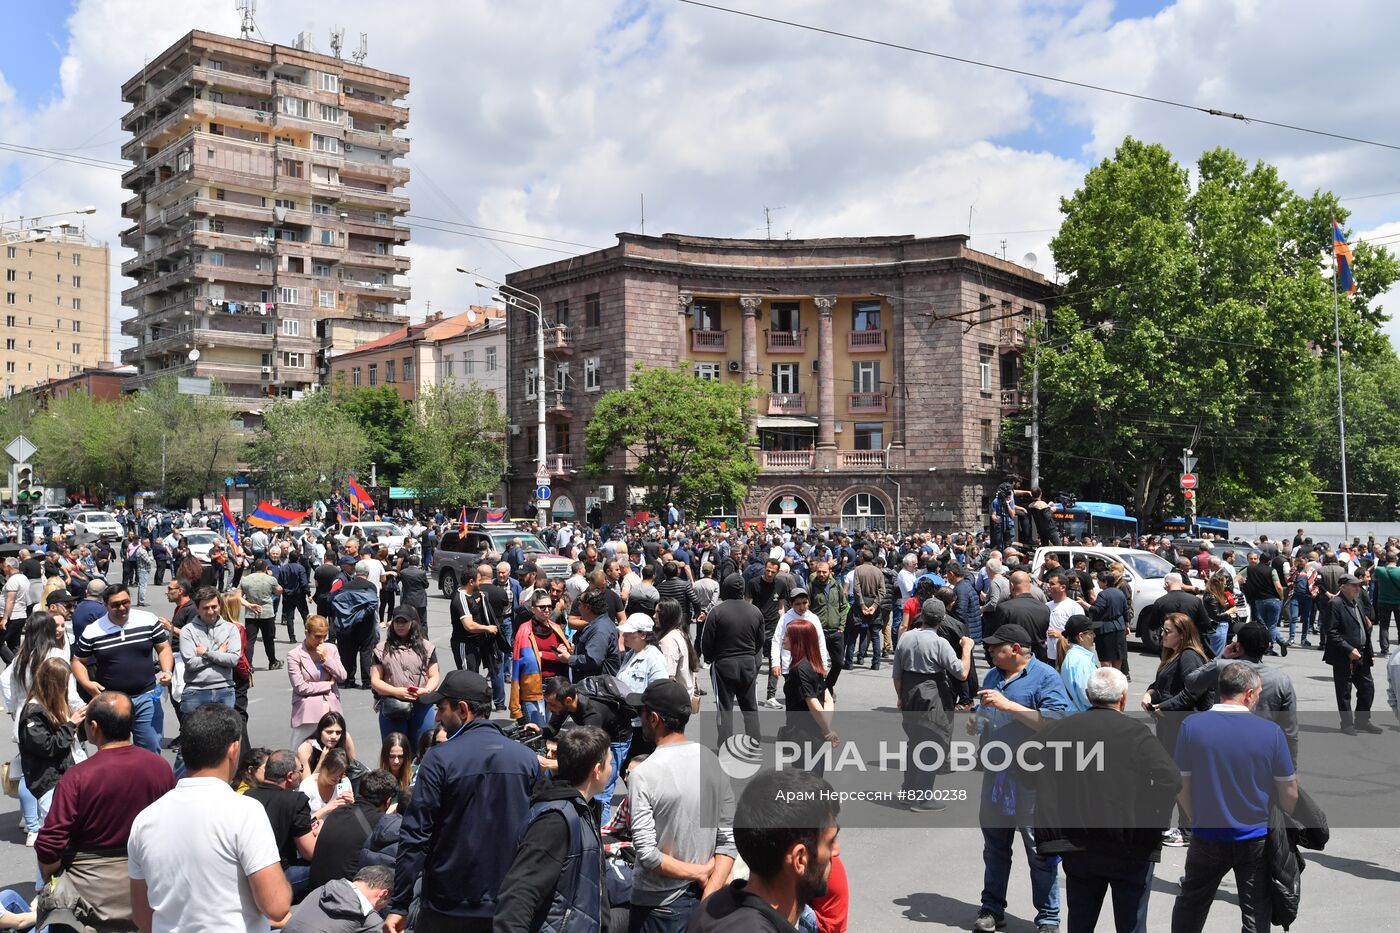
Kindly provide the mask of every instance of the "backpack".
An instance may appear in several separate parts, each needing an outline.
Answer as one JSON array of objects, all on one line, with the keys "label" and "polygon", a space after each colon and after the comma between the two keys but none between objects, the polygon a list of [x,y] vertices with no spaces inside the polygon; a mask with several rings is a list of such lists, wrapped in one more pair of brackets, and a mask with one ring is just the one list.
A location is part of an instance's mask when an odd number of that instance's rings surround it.
[{"label": "backpack", "polygon": [[587,677],[578,683],[578,689],[588,698],[602,703],[616,712],[626,712],[630,718],[631,714],[627,698],[631,692],[627,684],[615,675],[600,674]]},{"label": "backpack", "polygon": [[371,588],[356,588],[342,587],[331,594],[330,603],[333,624],[337,632],[344,633],[350,632],[362,618],[375,618],[378,610],[378,594]]}]

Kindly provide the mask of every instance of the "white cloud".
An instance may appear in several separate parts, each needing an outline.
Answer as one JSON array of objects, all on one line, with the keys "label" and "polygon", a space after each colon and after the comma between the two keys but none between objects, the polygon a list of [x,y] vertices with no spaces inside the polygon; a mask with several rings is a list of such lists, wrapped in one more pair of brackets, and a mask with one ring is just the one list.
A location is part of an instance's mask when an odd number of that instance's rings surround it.
[{"label": "white cloud", "polygon": [[[749,237],[762,234],[764,206],[776,207],[775,234],[802,236],[965,233],[972,204],[974,246],[1014,258],[1035,250],[1049,271],[1048,237],[1058,220],[1058,201],[1127,133],[1168,144],[1185,163],[1216,144],[1277,163],[1296,188],[1329,187],[1347,195],[1399,189],[1383,151],[1063,87],[658,0],[599,0],[547,3],[398,1],[390,29],[380,2],[341,0],[334,13],[350,37],[370,31],[370,65],[411,75],[413,210],[418,215],[601,245],[639,225],[639,195],[646,194],[648,229]],[[1400,102],[1369,89],[1386,87],[1390,8],[1321,8],[1300,2],[1186,0],[1149,19],[1111,23],[1112,0],[1084,4],[999,0],[977,4],[904,0],[855,7],[839,0],[733,0],[755,11],[974,58],[1360,135],[1383,134],[1399,122]],[[63,149],[104,144],[80,153],[116,161],[121,143],[119,84],[192,27],[232,34],[238,23],[228,0],[79,0],[61,69],[61,93],[35,111],[13,97],[0,75],[0,140]],[[419,229],[411,242],[415,312],[424,300],[455,309],[480,298],[454,267],[480,268],[493,277],[561,254]],[[114,267],[129,255],[114,242],[121,227],[119,173],[4,155],[22,175],[40,172],[16,192],[0,188],[0,214],[15,216],[97,203],[90,229],[114,243]],[[267,0],[258,13],[263,36],[284,42],[311,26],[304,4]],[[1356,202],[1358,229],[1400,221],[1400,198]],[[331,21],[323,15],[313,25],[321,48]],[[1342,67],[1327,49],[1347,49]],[[128,282],[114,275],[114,296]]]}]

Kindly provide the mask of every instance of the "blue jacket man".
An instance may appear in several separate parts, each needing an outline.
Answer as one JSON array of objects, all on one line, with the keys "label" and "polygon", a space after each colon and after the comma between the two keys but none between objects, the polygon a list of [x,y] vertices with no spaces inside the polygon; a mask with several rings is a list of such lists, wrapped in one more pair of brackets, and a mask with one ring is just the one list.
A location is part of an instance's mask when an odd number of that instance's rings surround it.
[{"label": "blue jacket man", "polygon": [[954,615],[966,626],[969,636],[979,645],[982,641],[982,623],[980,598],[971,580],[965,576],[961,566],[952,565],[948,569],[947,575],[953,583],[956,596],[954,607]]},{"label": "blue jacket man", "polygon": [[523,745],[505,737],[498,725],[489,720],[493,699],[491,683],[476,672],[461,670],[448,673],[438,690],[422,694],[419,701],[436,706],[438,724],[448,730],[449,739],[429,750],[419,769],[411,801],[401,827],[395,882],[385,928],[402,932],[414,895],[415,884],[421,877],[420,908],[417,930],[491,931],[499,889],[514,857],[514,845],[528,824],[532,792],[542,773],[536,755]]}]

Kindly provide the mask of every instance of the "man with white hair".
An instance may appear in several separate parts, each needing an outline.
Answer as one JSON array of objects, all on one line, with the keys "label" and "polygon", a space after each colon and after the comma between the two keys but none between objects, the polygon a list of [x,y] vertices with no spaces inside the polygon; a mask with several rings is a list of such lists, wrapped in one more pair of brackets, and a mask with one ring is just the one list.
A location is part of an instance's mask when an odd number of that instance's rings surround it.
[{"label": "man with white hair", "polygon": [[1037,736],[1042,749],[1056,748],[1049,743],[1070,743],[1065,748],[1102,750],[1102,766],[1076,772],[1073,757],[1067,755],[1061,771],[1052,755],[1043,756],[1036,780],[1036,847],[1043,855],[1059,855],[1064,868],[1068,930],[1095,931],[1106,893],[1111,889],[1114,926],[1118,933],[1131,933],[1145,917],[1154,863],[1160,860],[1162,830],[1169,824],[1172,803],[1181,785],[1181,772],[1148,726],[1125,715],[1128,679],[1115,668],[1099,668],[1090,675],[1084,691],[1091,707],[1083,713],[1048,723]]},{"label": "man with white hair", "polygon": [[912,596],[919,577],[917,554],[909,553],[902,558],[902,568],[897,575],[897,579],[900,591],[900,605]]},{"label": "man with white hair", "polygon": [[1200,597],[1185,591],[1183,579],[1179,573],[1169,572],[1164,576],[1163,581],[1166,593],[1156,601],[1150,609],[1152,613],[1151,626],[1159,632],[1166,615],[1173,613],[1181,613],[1190,617],[1195,624],[1198,632],[1213,631],[1214,625],[1205,609],[1203,601]]}]

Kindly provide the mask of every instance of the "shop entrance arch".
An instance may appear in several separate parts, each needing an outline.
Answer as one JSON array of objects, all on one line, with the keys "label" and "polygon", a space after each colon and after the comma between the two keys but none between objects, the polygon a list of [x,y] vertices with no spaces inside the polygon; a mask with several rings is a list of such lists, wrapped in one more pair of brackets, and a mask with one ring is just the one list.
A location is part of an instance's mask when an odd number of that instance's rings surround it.
[{"label": "shop entrance arch", "polygon": [[810,529],[812,525],[812,509],[810,503],[804,496],[793,493],[783,493],[770,500],[765,517],[765,525],[771,526],[775,525],[790,529]]}]

